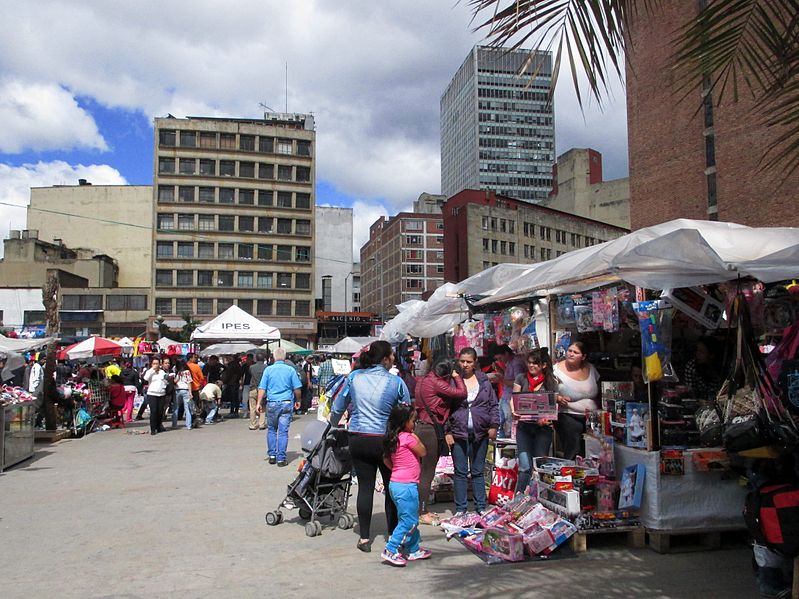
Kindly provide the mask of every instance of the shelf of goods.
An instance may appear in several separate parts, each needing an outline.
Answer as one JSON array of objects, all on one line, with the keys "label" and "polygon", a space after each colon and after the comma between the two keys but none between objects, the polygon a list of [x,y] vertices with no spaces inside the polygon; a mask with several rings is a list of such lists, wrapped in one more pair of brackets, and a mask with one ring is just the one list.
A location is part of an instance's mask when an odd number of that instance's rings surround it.
[{"label": "shelf of goods", "polygon": [[34,452],[34,432],[35,402],[27,401],[27,402],[0,404],[0,472],[33,456]]}]

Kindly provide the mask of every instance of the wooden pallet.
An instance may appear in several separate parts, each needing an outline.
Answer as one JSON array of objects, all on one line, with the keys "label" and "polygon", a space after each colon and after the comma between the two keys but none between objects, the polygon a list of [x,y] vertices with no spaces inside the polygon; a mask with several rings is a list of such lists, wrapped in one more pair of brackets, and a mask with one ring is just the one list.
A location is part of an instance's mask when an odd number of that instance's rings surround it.
[{"label": "wooden pallet", "polygon": [[693,529],[674,531],[664,531],[652,529],[645,529],[649,539],[649,548],[661,554],[670,553],[714,550],[722,548],[724,543],[736,539],[741,539],[747,532],[742,528],[726,528],[713,530],[701,529]]},{"label": "wooden pallet", "polygon": [[642,548],[646,546],[645,536],[647,531],[641,526],[628,526],[624,527],[597,529],[591,529],[579,531],[572,536],[570,540],[571,549],[576,553],[586,552],[588,547],[588,537],[595,535],[604,535],[625,536],[627,546],[631,548]]}]

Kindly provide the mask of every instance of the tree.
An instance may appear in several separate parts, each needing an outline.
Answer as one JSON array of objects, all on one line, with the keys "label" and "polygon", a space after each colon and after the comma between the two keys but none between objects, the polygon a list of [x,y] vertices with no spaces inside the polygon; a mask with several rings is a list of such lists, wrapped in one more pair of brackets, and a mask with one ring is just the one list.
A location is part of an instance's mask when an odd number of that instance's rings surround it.
[{"label": "tree", "polygon": [[193,332],[201,323],[201,321],[195,320],[191,314],[187,312],[182,314],[181,316],[185,322],[182,328],[178,339],[182,342],[187,342],[191,341],[191,336]]},{"label": "tree", "polygon": [[155,319],[154,324],[155,322],[158,332],[159,338],[167,337],[170,333],[170,329],[163,318],[159,316],[159,317]]},{"label": "tree", "polygon": [[[715,93],[718,104],[731,93],[733,101],[738,101],[740,80],[757,99],[759,120],[782,131],[761,161],[765,168],[784,167],[789,174],[799,167],[799,0],[707,0],[700,2],[700,10],[675,34],[673,60],[681,91],[703,87]],[[552,90],[557,83],[559,67],[565,53],[579,104],[584,105],[579,80],[581,71],[586,76],[589,94],[601,103],[612,77],[623,78],[624,60],[628,50],[626,32],[640,19],[653,15],[667,0],[468,0],[479,30],[485,30],[491,45],[518,48],[532,40],[534,50],[554,50]],[[536,68],[532,56],[525,69]]]},{"label": "tree", "polygon": [[58,396],[56,381],[54,377],[56,362],[56,353],[57,341],[55,337],[60,327],[60,322],[58,309],[60,286],[57,271],[48,269],[46,281],[42,289],[42,300],[45,308],[46,324],[46,335],[53,338],[48,344],[46,351],[46,358],[42,391],[45,416],[45,428],[49,431],[56,431],[57,424],[55,402]]}]

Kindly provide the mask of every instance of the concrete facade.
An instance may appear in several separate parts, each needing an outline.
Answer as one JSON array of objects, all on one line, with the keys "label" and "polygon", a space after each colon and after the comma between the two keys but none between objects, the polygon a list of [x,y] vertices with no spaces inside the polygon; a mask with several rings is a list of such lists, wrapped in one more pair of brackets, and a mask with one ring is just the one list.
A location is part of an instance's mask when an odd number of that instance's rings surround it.
[{"label": "concrete facade", "polygon": [[559,211],[577,215],[628,229],[630,225],[630,202],[629,179],[625,178],[608,181],[603,181],[602,166],[602,155],[595,150],[574,148],[559,156],[553,170],[554,183],[552,193],[544,205]]},{"label": "concrete facade", "polygon": [[5,328],[18,330],[26,326],[39,324],[43,320],[44,306],[42,300],[42,287],[33,287],[17,288],[5,287],[0,289],[0,325]]},{"label": "concrete facade", "polygon": [[481,190],[465,190],[447,200],[443,214],[444,236],[444,275],[447,282],[458,282],[483,270],[501,263],[532,263],[551,259],[577,248],[589,246],[622,236],[629,231],[622,228]]},{"label": "concrete facade", "polygon": [[[345,311],[345,293],[349,293],[354,287],[349,281],[345,288],[345,279],[349,276],[350,281],[354,278],[352,256],[353,230],[353,213],[352,208],[317,206],[315,213],[315,270],[314,297],[323,304],[320,310],[341,312]],[[346,309],[353,310],[353,301],[350,297],[346,302]]]},{"label": "concrete facade", "polygon": [[151,281],[152,255],[151,235],[153,222],[152,205],[152,186],[131,186],[93,185],[84,183],[76,186],[59,186],[31,188],[31,198],[27,213],[27,225],[30,230],[37,230],[40,239],[55,243],[61,242],[72,249],[85,249],[94,254],[104,254],[112,257],[119,267],[118,284],[123,287],[148,287]]},{"label": "concrete facade", "polygon": [[549,96],[552,68],[552,55],[548,52],[535,52],[531,59],[532,50],[475,46],[457,71],[440,100],[441,141],[441,193],[449,197],[465,189],[488,189],[504,195],[534,202],[545,201],[552,185],[552,166],[555,154],[554,108]]}]

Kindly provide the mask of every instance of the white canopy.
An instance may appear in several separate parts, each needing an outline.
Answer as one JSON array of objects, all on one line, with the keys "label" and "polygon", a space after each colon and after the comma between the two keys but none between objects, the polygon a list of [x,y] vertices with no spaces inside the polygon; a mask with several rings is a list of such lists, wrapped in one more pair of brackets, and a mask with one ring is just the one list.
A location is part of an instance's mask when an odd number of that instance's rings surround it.
[{"label": "white canopy", "polygon": [[224,342],[212,344],[200,351],[200,356],[205,357],[216,355],[234,355],[239,354],[254,353],[258,351],[262,351],[261,348],[249,342],[236,341],[232,342]]},{"label": "white canopy", "polygon": [[10,338],[0,334],[0,358],[4,358],[7,362],[0,375],[0,379],[4,381],[11,378],[13,371],[25,364],[24,360],[21,354],[29,350],[43,347],[53,340],[53,337],[34,339],[20,339]]},{"label": "white canopy", "polygon": [[170,345],[181,345],[178,341],[173,340],[166,337],[161,337],[163,338],[158,339],[156,343],[158,345],[161,352],[167,352]]},{"label": "white canopy", "polygon": [[192,341],[264,341],[280,339],[280,330],[263,322],[252,316],[237,306],[233,305],[224,312],[212,320],[196,328],[191,337]]},{"label": "white canopy", "polygon": [[431,337],[444,333],[465,319],[468,315],[468,308],[464,300],[458,293],[457,286],[449,282],[437,288],[428,301],[412,300],[398,305],[399,314],[385,325],[381,334],[381,338],[392,343],[398,343],[405,339],[406,334],[419,337]]},{"label": "white canopy", "polygon": [[338,342],[328,351],[331,353],[342,353],[353,354],[358,352],[365,346],[370,345],[373,341],[377,341],[378,337],[345,337]]},{"label": "white canopy", "polygon": [[130,338],[126,337],[124,337],[116,341],[118,343],[124,347],[131,347],[133,346],[133,342]]}]

